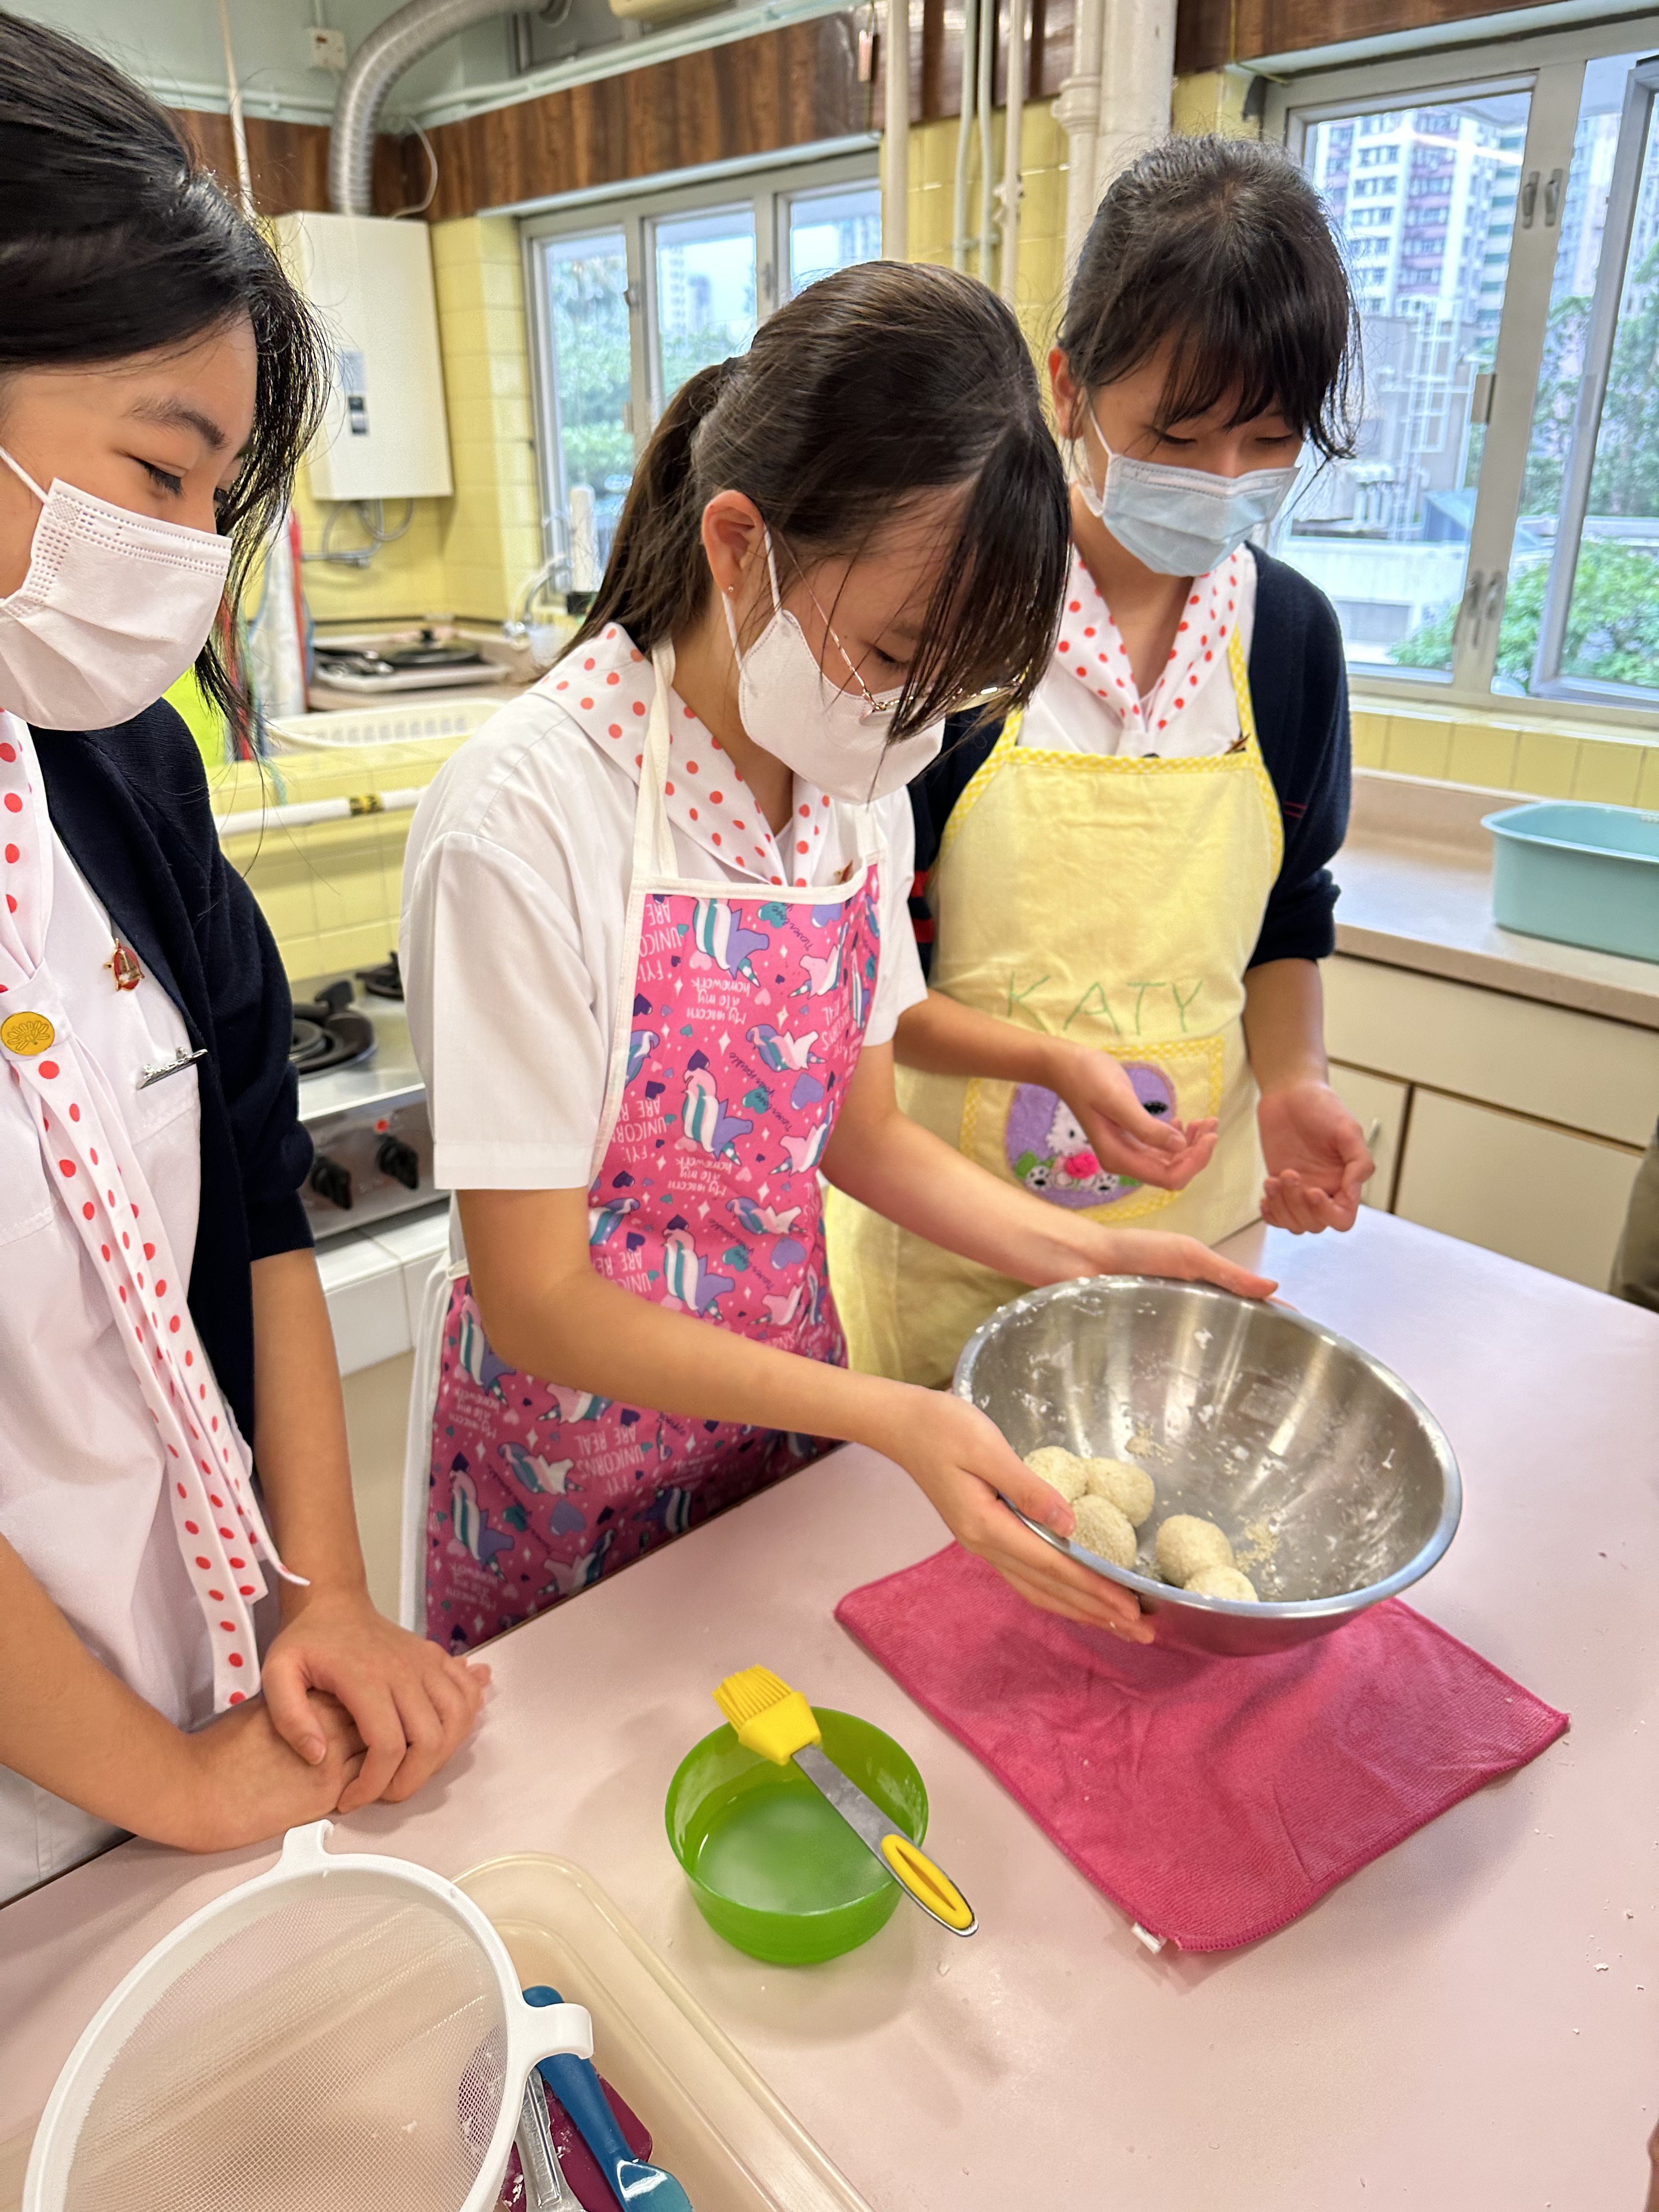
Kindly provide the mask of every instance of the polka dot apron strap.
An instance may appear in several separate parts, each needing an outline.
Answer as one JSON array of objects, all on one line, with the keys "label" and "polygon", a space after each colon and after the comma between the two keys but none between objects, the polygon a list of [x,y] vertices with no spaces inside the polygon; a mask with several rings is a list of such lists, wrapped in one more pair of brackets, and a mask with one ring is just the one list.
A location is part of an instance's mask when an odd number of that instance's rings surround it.
[{"label": "polka dot apron strap", "polygon": [[259,1669],[252,1608],[267,1589],[264,1565],[294,1581],[277,1559],[259,1512],[246,1447],[222,1398],[187,1307],[185,1280],[127,1131],[121,1106],[91,1056],[82,1053],[44,956],[51,910],[53,840],[43,789],[27,726],[0,714],[0,879],[6,893],[0,917],[0,1052],[21,1091],[40,1143],[48,1177],[104,1287],[118,1336],[165,1453],[173,1528],[210,1637],[216,1711],[241,1702],[258,1689]]}]

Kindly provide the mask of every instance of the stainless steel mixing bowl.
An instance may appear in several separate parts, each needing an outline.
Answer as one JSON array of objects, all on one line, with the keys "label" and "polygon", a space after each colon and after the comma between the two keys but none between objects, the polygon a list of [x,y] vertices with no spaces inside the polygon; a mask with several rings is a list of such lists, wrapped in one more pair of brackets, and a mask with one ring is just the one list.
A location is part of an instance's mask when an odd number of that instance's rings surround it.
[{"label": "stainless steel mixing bowl", "polygon": [[[1091,1277],[1036,1290],[999,1310],[968,1341],[955,1368],[954,1390],[986,1413],[1021,1455],[1042,1444],[1135,1462],[1152,1478],[1158,1496],[1133,1570],[1122,1570],[1037,1528],[1035,1533],[1139,1595],[1145,1609],[1159,1616],[1159,1642],[1237,1656],[1276,1650],[1330,1632],[1425,1575],[1449,1546],[1462,1510],[1461,1480],[1449,1443],[1425,1406],[1391,1371],[1364,1351],[1303,1315],[1203,1285],[1142,1277]],[[1204,1599],[1158,1580],[1152,1562],[1157,1527],[1176,1512],[1204,1516],[1223,1527],[1262,1602]]]}]

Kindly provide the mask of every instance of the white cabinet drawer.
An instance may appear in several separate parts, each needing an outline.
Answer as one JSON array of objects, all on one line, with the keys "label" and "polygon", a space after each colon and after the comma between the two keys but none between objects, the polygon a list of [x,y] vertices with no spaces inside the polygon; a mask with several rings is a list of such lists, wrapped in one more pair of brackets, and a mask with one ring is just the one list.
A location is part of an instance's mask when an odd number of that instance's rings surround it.
[{"label": "white cabinet drawer", "polygon": [[1333,1059],[1632,1145],[1644,1145],[1659,1112],[1659,1032],[1342,955],[1324,963],[1326,1042]]},{"label": "white cabinet drawer", "polygon": [[347,1376],[410,1350],[411,1338],[401,1263],[373,1237],[365,1234],[330,1239],[318,1249],[318,1264],[332,1328],[340,1375]]},{"label": "white cabinet drawer", "polygon": [[340,1374],[346,1376],[411,1350],[425,1283],[438,1256],[447,1252],[448,1241],[447,1209],[440,1207],[382,1224],[374,1229],[327,1240],[318,1248],[318,1264],[332,1323]]},{"label": "white cabinet drawer", "polygon": [[1394,1210],[1404,1218],[1597,1289],[1605,1289],[1640,1153],[1420,1089],[1414,1095]]},{"label": "white cabinet drawer", "polygon": [[1363,1202],[1384,1212],[1390,1208],[1410,1091],[1408,1085],[1334,1061],[1330,1067],[1330,1084],[1359,1124],[1374,1158],[1376,1171],[1362,1194]]}]

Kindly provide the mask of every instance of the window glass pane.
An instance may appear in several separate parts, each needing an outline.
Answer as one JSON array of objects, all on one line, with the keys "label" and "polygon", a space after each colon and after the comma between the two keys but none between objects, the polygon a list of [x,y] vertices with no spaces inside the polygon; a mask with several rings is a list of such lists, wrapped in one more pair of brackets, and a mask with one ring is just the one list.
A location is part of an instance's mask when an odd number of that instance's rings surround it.
[{"label": "window glass pane", "polygon": [[653,227],[656,277],[656,334],[659,401],[664,405],[683,382],[698,369],[745,349],[756,331],[756,240],[751,206],[747,204],[659,220]]},{"label": "window glass pane", "polygon": [[1464,585],[1485,432],[1469,424],[1475,377],[1493,366],[1506,285],[1529,96],[1517,93],[1437,99],[1435,104],[1339,118],[1309,127],[1304,160],[1346,244],[1361,316],[1366,406],[1355,459],[1326,466],[1302,485],[1275,549],[1321,586],[1336,605],[1351,664],[1444,678],[1452,667],[1452,633]]},{"label": "window glass pane", "polygon": [[788,202],[788,296],[793,296],[818,278],[835,270],[879,257],[881,251],[880,186],[876,181],[795,195]]},{"label": "window glass pane", "polygon": [[543,250],[552,353],[551,374],[557,501],[570,534],[574,585],[594,586],[606,561],[634,463],[634,442],[626,421],[630,392],[630,341],[625,235],[619,230],[547,240]]},{"label": "window glass pane", "polygon": [[[1565,680],[1659,688],[1659,145],[1650,125],[1561,653],[1559,674]],[[1577,404],[1592,300],[1600,264],[1615,149],[1632,55],[1594,61],[1589,65],[1565,200],[1543,358],[1498,651],[1495,688],[1512,693],[1531,690]],[[1571,561],[1575,548],[1563,544],[1559,557]]]}]

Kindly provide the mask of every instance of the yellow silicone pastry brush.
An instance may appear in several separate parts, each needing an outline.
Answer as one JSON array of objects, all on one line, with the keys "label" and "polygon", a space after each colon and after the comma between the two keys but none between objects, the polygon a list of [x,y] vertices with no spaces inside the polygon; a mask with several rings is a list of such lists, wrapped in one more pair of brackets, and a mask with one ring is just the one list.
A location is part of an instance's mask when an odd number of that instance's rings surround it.
[{"label": "yellow silicone pastry brush", "polygon": [[823,1753],[817,1721],[805,1698],[764,1667],[752,1666],[726,1678],[714,1692],[715,1703],[746,1748],[781,1765],[792,1759],[921,1908],[953,1934],[964,1936],[975,1934],[978,1923],[971,1908],[952,1882],[884,1813]]}]

